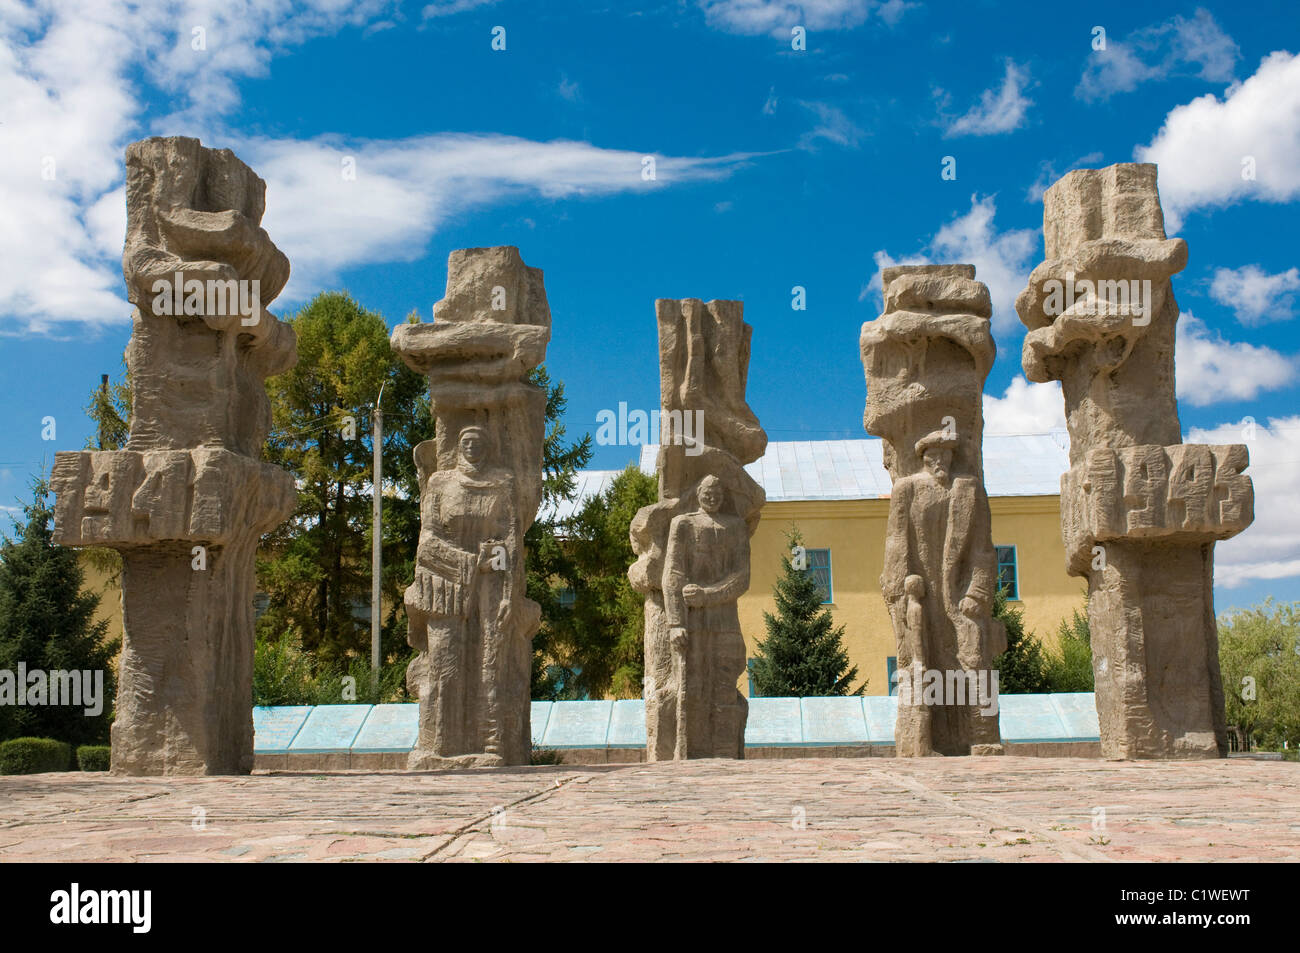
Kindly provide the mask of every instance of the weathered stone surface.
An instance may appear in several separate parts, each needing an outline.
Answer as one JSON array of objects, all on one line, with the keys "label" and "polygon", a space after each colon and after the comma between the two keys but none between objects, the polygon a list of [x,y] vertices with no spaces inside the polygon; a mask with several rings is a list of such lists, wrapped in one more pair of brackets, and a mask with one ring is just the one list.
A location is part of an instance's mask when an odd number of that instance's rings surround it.
[{"label": "weathered stone surface", "polygon": [[970,264],[890,267],[883,272],[884,314],[863,326],[860,343],[867,388],[864,427],[885,440],[885,461],[893,481],[881,586],[896,634],[899,683],[896,752],[898,756],[1002,754],[997,717],[997,686],[991,660],[1005,648],[1005,630],[990,614],[997,585],[996,560],[982,466],[982,391],[996,352],[990,328],[990,295]]},{"label": "weathered stone surface", "polygon": [[744,322],[741,301],[656,300],[661,370],[661,446],[658,457],[659,501],[638,512],[629,531],[637,559],[628,574],[634,588],[645,595],[645,687],[648,761],[716,757],[743,758],[747,702],[736,686],[747,660],[736,604],[749,585],[749,544],[766,495],[742,467],[763,455],[767,438],[744,399],[752,328]]},{"label": "weathered stone surface", "polygon": [[122,552],[124,640],[112,737],[112,771],[117,774],[247,774],[253,767],[252,693],[254,556],[258,538],[292,513],[296,498],[291,475],[258,460],[271,420],[263,381],[297,362],[294,332],[265,309],[287,282],[289,262],[260,227],[266,184],[228,150],[205,149],[196,139],[176,137],[137,141],[126,149],[128,231],[122,263],[130,300],[136,305],[127,353],[133,398],[129,441],[123,451],[58,452],[51,481],[56,494],[55,540],[69,546],[106,546]]},{"label": "weathered stone surface", "polygon": [[1224,756],[1228,749],[1213,602],[1213,544],[1243,530],[1253,520],[1253,494],[1245,446],[1182,446],[1174,384],[1174,341],[1179,313],[1170,278],[1187,264],[1186,242],[1165,237],[1154,165],[1120,164],[1099,170],[1074,170],[1044,194],[1044,228],[1047,259],[1035,269],[1015,305],[1028,331],[1022,356],[1026,375],[1034,381],[1061,380],[1071,441],[1071,470],[1062,477],[1062,528],[1069,572],[1089,578],[1089,615],[1102,749],[1107,758],[1211,758]]},{"label": "weathered stone surface", "polygon": [[529,763],[531,747],[530,706],[531,641],[539,626],[540,606],[526,597],[524,538],[541,500],[545,392],[526,378],[544,358],[551,320],[540,269],[525,266],[517,248],[503,247],[454,250],[449,259],[446,297],[434,307],[435,323],[397,326],[391,344],[409,366],[428,377],[437,435],[414,448],[421,490],[421,530],[415,580],[405,593],[409,643],[418,651],[408,670],[407,683],[420,702],[419,740],[408,761],[411,769]]}]

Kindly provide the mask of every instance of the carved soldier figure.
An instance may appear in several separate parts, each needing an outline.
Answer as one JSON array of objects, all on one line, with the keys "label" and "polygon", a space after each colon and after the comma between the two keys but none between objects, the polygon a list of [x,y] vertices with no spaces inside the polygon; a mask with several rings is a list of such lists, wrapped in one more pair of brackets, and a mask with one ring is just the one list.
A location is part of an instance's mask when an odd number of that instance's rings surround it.
[{"label": "carved soldier figure", "polygon": [[663,574],[664,612],[674,653],[678,711],[676,757],[700,756],[699,752],[734,750],[736,758],[743,755],[747,703],[735,685],[745,666],[746,653],[738,617],[737,600],[749,586],[749,530],[743,518],[724,511],[725,491],[719,478],[708,474],[697,485],[698,510],[676,516],[671,520]]},{"label": "carved soldier figure", "polygon": [[[967,754],[973,744],[996,744],[996,714],[992,715],[991,737],[986,717],[975,712],[990,700],[968,697],[961,706],[945,696],[938,712],[904,712],[908,705],[930,707],[918,684],[922,673],[979,672],[985,662],[1005,649],[1005,630],[988,620],[996,583],[996,557],[990,541],[989,506],[980,480],[954,469],[954,450],[960,445],[955,433],[938,429],[921,438],[914,447],[925,469],[896,481],[892,491],[881,586],[898,631],[908,634],[900,646],[899,670],[911,681],[909,697],[901,694],[896,743],[900,755]],[[919,603],[921,619],[914,618]]]},{"label": "carved soldier figure", "polygon": [[467,426],[459,434],[456,468],[421,475],[421,530],[415,580],[404,595],[409,617],[408,641],[419,653],[408,668],[408,687],[423,700],[419,748],[444,758],[476,753],[499,755],[501,729],[497,701],[497,685],[502,676],[501,667],[510,657],[512,581],[511,562],[520,551],[519,521],[514,507],[513,477],[508,470],[492,466],[488,431],[480,426]]}]

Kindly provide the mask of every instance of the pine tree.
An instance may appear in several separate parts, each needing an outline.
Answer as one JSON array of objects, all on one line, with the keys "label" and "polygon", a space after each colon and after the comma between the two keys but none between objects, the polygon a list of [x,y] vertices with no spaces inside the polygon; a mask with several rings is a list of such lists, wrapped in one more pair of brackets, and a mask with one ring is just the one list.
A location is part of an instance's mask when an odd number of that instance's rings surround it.
[{"label": "pine tree", "polygon": [[[760,697],[791,697],[859,695],[865,691],[865,682],[856,689],[849,689],[858,672],[857,666],[850,667],[848,654],[843,645],[844,626],[833,627],[833,613],[823,605],[824,592],[810,571],[795,568],[790,558],[782,556],[783,574],[774,587],[777,615],[763,613],[768,638],[758,644],[751,671],[753,694]],[[785,537],[790,551],[801,544],[801,535],[794,529]]]},{"label": "pine tree", "polygon": [[100,599],[96,594],[82,590],[84,576],[76,551],[53,544],[48,481],[40,477],[32,482],[33,500],[23,507],[27,523],[14,522],[16,538],[4,536],[0,548],[0,670],[13,671],[15,679],[20,661],[29,671],[103,671],[103,712],[96,716],[85,715],[85,705],[0,705],[0,740],[26,736],[48,737],[73,744],[107,743],[116,681],[112,663],[120,645],[117,639],[107,639],[107,621],[93,619]]}]

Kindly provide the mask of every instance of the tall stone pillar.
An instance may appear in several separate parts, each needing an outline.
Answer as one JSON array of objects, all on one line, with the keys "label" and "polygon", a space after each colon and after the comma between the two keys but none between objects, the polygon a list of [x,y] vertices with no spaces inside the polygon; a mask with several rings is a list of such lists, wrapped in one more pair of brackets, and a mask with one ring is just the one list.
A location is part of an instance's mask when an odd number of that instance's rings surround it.
[{"label": "tall stone pillar", "polygon": [[290,264],[261,227],[266,184],[230,151],[204,148],[196,138],[149,138],[127,147],[127,229],[123,268],[133,312],[133,333],[126,352],[133,398],[129,441],[122,451],[58,452],[51,481],[56,494],[55,540],[65,545],[111,547],[122,553],[124,639],[112,736],[112,772],[129,775],[247,774],[253,767],[252,670],[254,647],[254,556],[259,537],[293,513],[296,498],[292,475],[258,459],[272,420],[263,380],[296,364],[294,331],[265,309],[287,282]]},{"label": "tall stone pillar", "polygon": [[997,567],[982,465],[982,387],[995,357],[989,293],[969,264],[888,267],[883,273],[884,313],[862,327],[860,345],[867,386],[864,428],[885,440],[885,463],[893,480],[881,583],[897,640],[898,706],[895,735],[897,756],[1001,754],[994,657],[1006,649],[1005,629],[991,614],[997,586]]},{"label": "tall stone pillar", "polygon": [[746,667],[746,651],[738,620],[737,600],[749,587],[749,540],[757,527],[765,492],[742,468],[762,455],[768,439],[745,400],[752,328],[744,322],[741,301],[656,300],[660,356],[661,398],[658,502],[639,510],[630,527],[631,544],[638,558],[628,572],[632,587],[645,595],[645,700],[648,761],[717,757],[743,758],[747,703],[736,684]]},{"label": "tall stone pillar", "polygon": [[1227,741],[1212,588],[1214,541],[1234,536],[1253,521],[1253,491],[1245,446],[1183,446],[1175,396],[1175,328],[1179,315],[1170,277],[1185,266],[1188,246],[1180,239],[1166,239],[1153,164],[1118,164],[1099,170],[1076,170],[1055,183],[1044,195],[1045,260],[1035,269],[1015,305],[1028,330],[1023,349],[1023,368],[1030,381],[1061,380],[1070,435],[1070,470],[1062,477],[1061,520],[1069,573],[1088,577],[1091,642],[1103,756],[1110,759],[1225,757]]},{"label": "tall stone pillar", "polygon": [[526,764],[530,761],[530,684],[533,637],[539,628],[541,606],[526,597],[524,537],[541,502],[546,393],[527,379],[544,358],[552,324],[541,269],[525,266],[517,247],[458,249],[449,256],[446,296],[434,307],[434,323],[399,325],[392,334],[392,347],[411,368],[428,377],[436,436],[414,448],[420,488],[421,527],[414,582],[405,593],[409,642],[418,652],[408,669],[407,686],[419,698],[419,738],[408,762],[411,769]]}]

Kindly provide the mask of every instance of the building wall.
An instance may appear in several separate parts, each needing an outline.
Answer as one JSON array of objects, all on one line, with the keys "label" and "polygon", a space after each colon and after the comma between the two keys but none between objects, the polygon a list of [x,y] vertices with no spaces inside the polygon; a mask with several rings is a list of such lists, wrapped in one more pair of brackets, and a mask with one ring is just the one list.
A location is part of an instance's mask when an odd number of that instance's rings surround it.
[{"label": "building wall", "polygon": [[99,596],[99,603],[94,616],[95,621],[102,620],[108,622],[108,636],[120,639],[123,635],[121,600],[121,591],[117,586],[111,583],[107,575],[91,564],[83,555],[79,561],[84,574],[83,583],[83,590]]},{"label": "building wall", "polygon": [[[889,499],[861,500],[769,502],[763,507],[760,523],[751,543],[751,583],[748,593],[739,600],[740,621],[750,657],[754,656],[756,643],[767,635],[762,613],[776,611],[771,591],[781,572],[781,557],[788,553],[785,534],[796,524],[808,549],[831,549],[832,603],[830,607],[837,625],[845,626],[845,643],[852,663],[858,666],[858,680],[867,679],[867,694],[888,695],[887,657],[896,655],[894,635],[879,586]],[[1059,498],[1055,496],[997,497],[990,500],[994,545],[1016,545],[1020,599],[1014,604],[1024,609],[1026,627],[1049,646],[1055,646],[1057,623],[1083,605],[1084,579],[1067,576],[1059,520]],[[741,690],[748,695],[748,678],[741,676]]]}]

